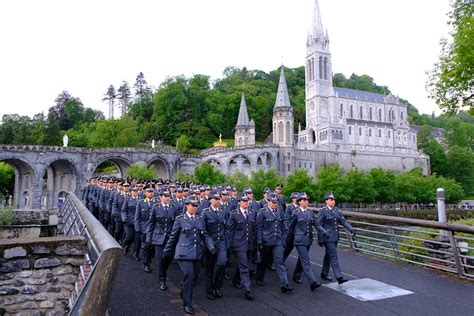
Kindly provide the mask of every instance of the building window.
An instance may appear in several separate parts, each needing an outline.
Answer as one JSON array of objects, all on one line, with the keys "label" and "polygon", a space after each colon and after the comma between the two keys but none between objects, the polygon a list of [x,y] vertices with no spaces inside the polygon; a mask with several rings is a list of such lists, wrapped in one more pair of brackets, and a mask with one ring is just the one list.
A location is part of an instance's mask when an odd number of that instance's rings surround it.
[{"label": "building window", "polygon": [[369,129],[369,137],[371,137],[372,136],[371,129]]},{"label": "building window", "polygon": [[401,112],[400,113],[401,120],[405,119],[404,118],[403,115],[403,111]]},{"label": "building window", "polygon": [[369,111],[369,120],[372,120],[372,108],[370,108]]},{"label": "building window", "polygon": [[343,117],[343,104],[340,104],[340,117]]},{"label": "building window", "polygon": [[328,64],[327,57],[324,57],[324,78],[326,81],[328,77],[327,68],[328,70],[327,62]]},{"label": "building window", "polygon": [[353,118],[353,106],[351,103],[350,108],[350,117]]},{"label": "building window", "polygon": [[322,66],[323,67],[322,65],[323,61],[321,56],[318,60],[319,66],[319,78],[322,79],[323,79],[323,70]]},{"label": "building window", "polygon": [[349,125],[349,131],[348,132],[350,136],[351,134],[351,127]]},{"label": "building window", "polygon": [[363,119],[363,109],[361,105],[360,110],[360,119]]},{"label": "building window", "polygon": [[362,130],[359,126],[359,136],[363,135],[362,134]]},{"label": "building window", "polygon": [[379,137],[381,137],[382,131],[383,130],[379,129]]},{"label": "building window", "polygon": [[382,121],[382,112],[380,108],[379,107],[379,112],[378,110],[379,116],[379,121]]},{"label": "building window", "polygon": [[392,132],[388,131],[388,138],[391,138],[391,133]]}]

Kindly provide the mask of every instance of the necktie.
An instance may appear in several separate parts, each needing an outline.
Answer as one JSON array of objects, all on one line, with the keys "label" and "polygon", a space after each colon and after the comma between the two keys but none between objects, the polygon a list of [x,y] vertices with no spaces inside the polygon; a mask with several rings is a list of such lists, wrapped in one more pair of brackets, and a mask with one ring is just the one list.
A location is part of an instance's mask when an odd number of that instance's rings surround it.
[{"label": "necktie", "polygon": [[247,210],[246,209],[245,211],[244,209],[244,216],[246,220],[248,215]]}]

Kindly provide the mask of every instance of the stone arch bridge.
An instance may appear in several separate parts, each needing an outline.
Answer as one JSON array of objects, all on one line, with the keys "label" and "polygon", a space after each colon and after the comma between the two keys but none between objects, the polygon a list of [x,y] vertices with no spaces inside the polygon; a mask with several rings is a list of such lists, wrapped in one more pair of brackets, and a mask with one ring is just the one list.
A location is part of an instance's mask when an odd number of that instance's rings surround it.
[{"label": "stone arch bridge", "polygon": [[26,208],[55,207],[58,200],[66,191],[71,191],[79,195],[87,179],[91,178],[97,167],[106,160],[115,164],[123,177],[131,164],[138,163],[153,167],[158,177],[173,179],[179,171],[192,174],[195,167],[202,162],[209,162],[225,174],[233,173],[238,170],[248,174],[259,169],[266,169],[273,168],[278,170],[279,148],[275,146],[262,145],[239,148],[215,148],[203,151],[201,155],[184,155],[170,148],[83,148],[29,145],[0,145],[0,161],[5,162],[12,166],[15,170],[14,207],[19,208]]}]

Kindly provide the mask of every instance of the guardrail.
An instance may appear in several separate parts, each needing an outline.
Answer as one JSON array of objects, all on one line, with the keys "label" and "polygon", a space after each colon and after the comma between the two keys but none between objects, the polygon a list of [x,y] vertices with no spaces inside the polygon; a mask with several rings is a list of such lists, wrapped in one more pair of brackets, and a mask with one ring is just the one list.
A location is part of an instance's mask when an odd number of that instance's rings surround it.
[{"label": "guardrail", "polygon": [[[340,234],[340,246],[348,248],[366,254],[378,256],[392,260],[400,261],[457,274],[463,277],[474,279],[474,226],[442,223],[431,221],[363,213],[344,211],[344,215],[357,232],[355,237],[342,227],[339,232],[346,232]],[[318,210],[313,208],[316,213]]]},{"label": "guardrail", "polygon": [[75,287],[69,299],[69,315],[105,315],[106,311],[108,296],[112,288],[114,277],[118,269],[119,263],[122,256],[122,248],[93,215],[87,209],[74,193],[68,192],[59,215],[60,217],[58,233],[66,236],[77,235],[81,235],[85,237],[88,243],[87,264],[81,266],[80,274],[76,282]]}]

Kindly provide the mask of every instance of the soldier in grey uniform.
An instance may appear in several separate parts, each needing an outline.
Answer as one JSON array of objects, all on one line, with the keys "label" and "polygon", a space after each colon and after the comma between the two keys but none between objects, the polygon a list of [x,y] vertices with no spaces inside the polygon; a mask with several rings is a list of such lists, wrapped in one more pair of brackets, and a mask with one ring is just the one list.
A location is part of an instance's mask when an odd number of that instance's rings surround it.
[{"label": "soldier in grey uniform", "polygon": [[257,226],[256,230],[257,234],[257,242],[258,248],[261,254],[261,259],[257,266],[257,285],[263,285],[266,267],[272,258],[275,266],[278,277],[280,281],[281,292],[286,293],[291,291],[294,289],[288,283],[288,278],[283,258],[285,234],[283,219],[277,207],[278,205],[278,195],[270,193],[267,207],[260,210],[257,215]]},{"label": "soldier in grey uniform", "polygon": [[[159,272],[159,278],[160,282],[159,289],[163,291],[167,291],[166,276],[166,272],[171,261],[167,261],[162,258],[163,250],[167,242],[173,226],[176,216],[179,216],[177,207],[171,203],[171,193],[168,191],[162,191],[160,195],[160,202],[153,205],[147,225],[147,231],[146,242],[149,248],[151,243],[155,248],[156,262],[156,267]],[[150,258],[145,259],[147,263],[151,262],[150,252],[146,255]]]},{"label": "soldier in grey uniform", "polygon": [[138,256],[140,244],[139,246],[138,240],[139,236],[136,236],[135,231],[135,220],[134,220],[138,202],[139,202],[138,193],[138,186],[134,185],[131,190],[131,194],[125,197],[122,207],[121,212],[121,217],[123,225],[124,225],[125,237],[123,244],[124,250],[124,255],[128,255],[127,254],[132,243],[136,240],[134,246],[134,251],[133,256],[136,261],[140,260]]},{"label": "soldier in grey uniform", "polygon": [[[295,210],[296,210],[300,207],[297,203],[297,199],[300,192],[292,192],[290,196],[291,203],[287,207],[284,213],[285,230],[286,228],[287,232],[288,230],[285,242],[284,258],[285,262],[286,260],[294,248],[294,232],[289,231],[290,226],[291,218]],[[301,275],[303,270],[300,259],[298,258],[293,276],[293,282],[300,284],[302,283],[301,279]]]},{"label": "soldier in grey uniform", "polygon": [[207,233],[212,239],[215,250],[215,254],[208,251],[204,250],[205,261],[206,283],[206,290],[208,299],[222,298],[222,292],[221,290],[223,283],[225,268],[227,264],[227,250],[225,236],[225,228],[227,216],[225,209],[220,206],[220,195],[216,192],[211,192],[209,195],[211,205],[202,212],[202,219]]},{"label": "soldier in grey uniform", "polygon": [[240,276],[240,280],[239,284],[245,289],[245,298],[248,300],[252,300],[256,297],[251,290],[250,271],[252,264],[252,255],[255,244],[255,232],[256,216],[255,212],[251,211],[248,206],[248,200],[247,196],[243,195],[238,198],[238,207],[231,212],[227,224],[227,248],[235,252],[237,260],[238,266],[234,276],[234,283],[236,283],[235,277]]},{"label": "soldier in grey uniform", "polygon": [[321,278],[328,281],[332,281],[332,279],[329,275],[329,268],[331,267],[334,275],[340,285],[341,284],[348,281],[343,278],[338,261],[337,250],[337,245],[339,238],[338,224],[340,224],[348,230],[349,230],[354,237],[356,230],[347,222],[342,214],[342,211],[335,207],[336,200],[332,192],[326,192],[324,198],[326,205],[319,211],[317,219],[318,240],[318,244],[325,247],[325,254],[321,274]]},{"label": "soldier in grey uniform", "polygon": [[[311,291],[313,291],[321,285],[321,283],[317,281],[311,268],[309,253],[309,250],[313,242],[313,227],[316,227],[316,217],[314,213],[307,209],[309,202],[309,197],[304,193],[300,193],[297,198],[299,207],[294,210],[291,217],[289,230],[289,234],[293,235],[294,246],[299,254],[298,262],[309,282]],[[295,279],[295,275],[301,274],[301,272],[297,271],[298,265],[297,263],[293,279]]]},{"label": "soldier in grey uniform", "polygon": [[157,201],[153,196],[154,194],[154,189],[151,187],[147,187],[145,191],[145,198],[138,202],[135,214],[135,230],[139,237],[138,241],[143,247],[143,257],[145,266],[144,271],[151,274],[150,263],[151,265],[151,256],[148,255],[148,252],[153,250],[146,244],[147,224],[150,217],[151,210],[153,206]]},{"label": "soldier in grey uniform", "polygon": [[167,260],[171,260],[173,252],[175,253],[174,257],[177,261],[183,274],[183,280],[181,284],[181,296],[183,300],[183,307],[186,314],[194,314],[194,310],[192,304],[193,289],[199,274],[204,248],[205,247],[212,253],[216,253],[212,240],[208,235],[204,227],[204,223],[200,217],[196,215],[199,202],[196,198],[190,196],[185,200],[186,212],[182,215],[178,216],[175,221],[173,227],[170,237],[163,252],[163,257]]}]

